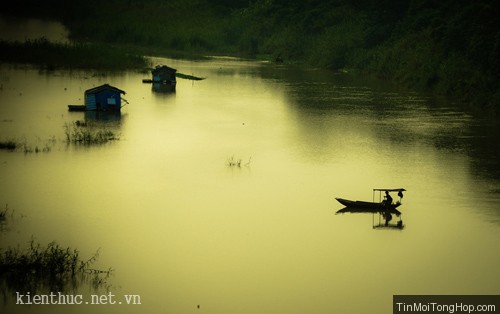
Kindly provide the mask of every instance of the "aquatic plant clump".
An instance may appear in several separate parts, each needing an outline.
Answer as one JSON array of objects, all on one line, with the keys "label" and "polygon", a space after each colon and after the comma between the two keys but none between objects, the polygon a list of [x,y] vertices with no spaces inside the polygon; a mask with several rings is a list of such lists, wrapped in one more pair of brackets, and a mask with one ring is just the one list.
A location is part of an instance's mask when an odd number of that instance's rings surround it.
[{"label": "aquatic plant clump", "polygon": [[10,150],[14,150],[18,147],[18,143],[12,140],[6,140],[4,141],[0,141],[0,149]]},{"label": "aquatic plant clump", "polygon": [[0,236],[1,238],[1,233],[7,230],[8,230],[8,226],[10,219],[11,221],[13,217],[14,219],[14,210],[11,209],[6,203],[4,209],[0,209]]},{"label": "aquatic plant clump", "polygon": [[240,159],[235,159],[233,155],[232,157],[228,158],[227,163],[228,166],[231,167],[241,167],[241,164],[242,160]]},{"label": "aquatic plant clump", "polygon": [[9,211],[9,208],[7,204],[6,203],[5,209],[1,210],[0,211],[0,221],[5,220],[7,216],[7,212]]},{"label": "aquatic plant clump", "polygon": [[119,139],[118,135],[112,130],[108,127],[104,125],[100,125],[88,122],[82,121],[76,121],[72,123],[67,123],[64,125],[66,138],[67,143],[81,144],[86,145],[103,144],[115,140]]},{"label": "aquatic plant clump", "polygon": [[38,154],[43,152],[46,153],[51,151],[52,146],[55,142],[55,139],[51,139],[46,143],[42,146],[35,145],[34,147],[28,144],[26,139],[19,140],[12,140],[0,141],[0,149],[4,149],[13,152],[13,151],[22,150],[25,154],[34,153]]},{"label": "aquatic plant clump", "polygon": [[80,283],[88,281],[96,289],[104,285],[107,279],[111,274],[111,269],[104,271],[91,268],[91,266],[98,258],[98,251],[89,259],[85,261],[80,258],[78,250],[69,248],[65,248],[60,246],[54,242],[49,243],[45,248],[31,240],[28,249],[23,250],[16,248],[0,249],[0,287],[5,286],[11,290],[22,291],[38,291],[42,290],[59,291],[66,291],[70,289],[76,289]]},{"label": "aquatic plant clump", "polygon": [[46,153],[51,151],[51,147],[48,144],[43,147],[41,147],[35,146],[34,148],[26,144],[23,144],[23,150],[25,154],[34,153],[38,154],[39,153],[43,152]]},{"label": "aquatic plant clump", "polygon": [[[242,159],[235,159],[234,156],[231,156],[231,157],[227,159],[226,165],[229,167],[241,167],[242,165]],[[244,166],[249,166],[251,161],[251,157],[250,157],[247,163],[244,164]]]}]

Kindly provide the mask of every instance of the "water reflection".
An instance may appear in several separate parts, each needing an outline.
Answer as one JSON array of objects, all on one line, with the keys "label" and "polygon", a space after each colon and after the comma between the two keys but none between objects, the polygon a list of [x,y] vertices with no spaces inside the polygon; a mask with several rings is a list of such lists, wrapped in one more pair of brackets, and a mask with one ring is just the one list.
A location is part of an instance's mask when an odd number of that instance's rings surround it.
[{"label": "water reflection", "polygon": [[[343,214],[347,213],[356,214],[372,214],[372,229],[397,229],[401,230],[405,228],[406,225],[403,222],[402,218],[402,214],[399,210],[395,209],[390,209],[380,210],[380,208],[362,208],[350,207],[346,207],[336,211],[336,214]],[[398,219],[393,219],[395,217]]]},{"label": "water reflection", "polygon": [[[392,218],[391,214],[380,215],[379,213],[379,219],[378,224],[374,222],[373,227],[373,229],[378,229],[399,230],[403,230],[406,226],[407,225],[403,223],[402,216],[399,216],[399,219],[395,222],[391,222]],[[382,219],[385,222],[381,222]]]},{"label": "water reflection", "polygon": [[161,93],[168,94],[175,93],[176,89],[176,85],[153,82],[152,85],[152,91],[157,93]]},{"label": "water reflection", "polygon": [[93,122],[97,121],[113,123],[111,124],[115,125],[121,125],[122,120],[122,116],[126,116],[126,114],[122,115],[121,111],[85,111],[84,113],[84,117],[85,121],[89,122]]}]

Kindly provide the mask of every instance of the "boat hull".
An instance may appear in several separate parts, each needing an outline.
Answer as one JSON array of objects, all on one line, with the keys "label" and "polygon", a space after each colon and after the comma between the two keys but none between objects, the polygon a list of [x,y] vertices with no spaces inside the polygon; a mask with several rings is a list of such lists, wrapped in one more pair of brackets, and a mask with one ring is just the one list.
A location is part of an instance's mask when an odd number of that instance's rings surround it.
[{"label": "boat hull", "polygon": [[341,198],[336,198],[337,201],[343,205],[347,207],[373,209],[378,211],[386,209],[396,209],[399,205],[400,207],[401,203],[394,203],[389,205],[384,203],[371,202],[361,201],[354,201]]}]

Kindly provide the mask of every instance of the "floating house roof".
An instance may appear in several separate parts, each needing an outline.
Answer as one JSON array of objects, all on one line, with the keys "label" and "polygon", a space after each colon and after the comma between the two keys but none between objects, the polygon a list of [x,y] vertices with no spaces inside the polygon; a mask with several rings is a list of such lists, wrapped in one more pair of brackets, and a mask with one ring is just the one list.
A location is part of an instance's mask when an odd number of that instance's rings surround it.
[{"label": "floating house roof", "polygon": [[104,84],[99,86],[86,90],[85,93],[86,94],[92,94],[99,93],[103,91],[109,91],[121,94],[126,94],[125,91],[122,90],[108,84]]},{"label": "floating house roof", "polygon": [[177,70],[173,68],[163,65],[159,65],[155,67],[156,68],[152,70],[152,74],[155,75],[165,74],[168,73],[168,74],[175,73]]}]

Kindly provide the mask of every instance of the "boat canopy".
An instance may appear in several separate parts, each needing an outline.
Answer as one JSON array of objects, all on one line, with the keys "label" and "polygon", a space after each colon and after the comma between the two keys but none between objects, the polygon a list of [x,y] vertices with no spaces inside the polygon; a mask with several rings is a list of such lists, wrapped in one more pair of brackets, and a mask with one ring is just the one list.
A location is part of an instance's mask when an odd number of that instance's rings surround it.
[{"label": "boat canopy", "polygon": [[398,195],[401,199],[403,196],[403,191],[406,191],[406,189],[402,188],[394,188],[390,189],[384,188],[386,189],[379,188],[377,189],[373,189],[373,200],[375,203],[375,196],[377,193],[375,192],[379,192],[378,195],[379,193],[378,201],[381,202],[382,202],[382,192],[398,192]]},{"label": "boat canopy", "polygon": [[374,193],[376,191],[383,191],[394,192],[398,192],[407,191],[403,188],[397,188],[395,189],[373,189]]}]

